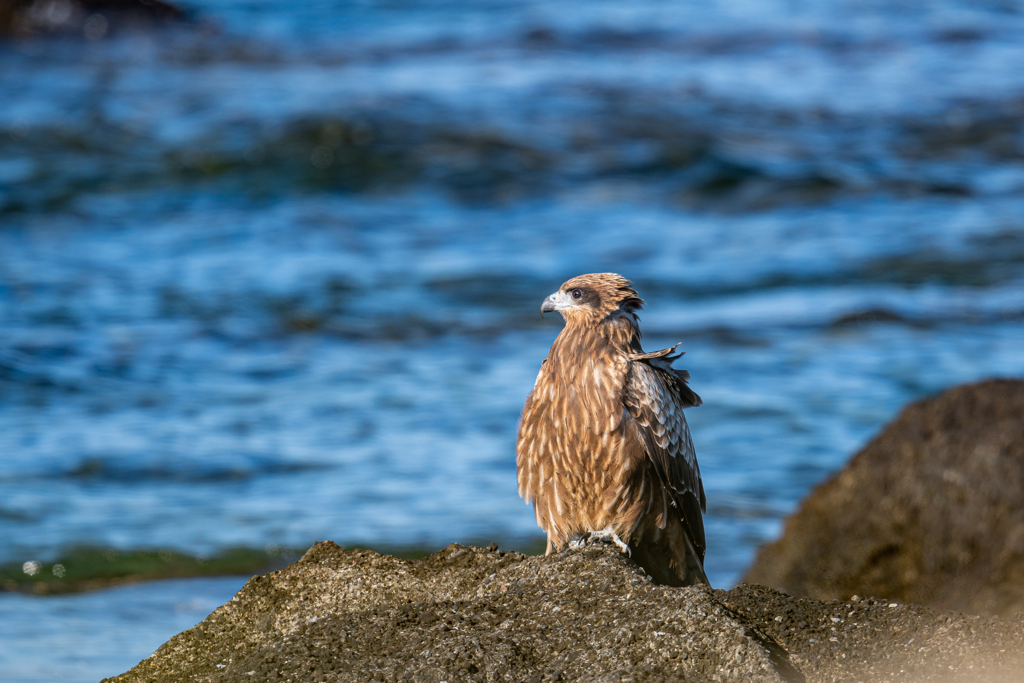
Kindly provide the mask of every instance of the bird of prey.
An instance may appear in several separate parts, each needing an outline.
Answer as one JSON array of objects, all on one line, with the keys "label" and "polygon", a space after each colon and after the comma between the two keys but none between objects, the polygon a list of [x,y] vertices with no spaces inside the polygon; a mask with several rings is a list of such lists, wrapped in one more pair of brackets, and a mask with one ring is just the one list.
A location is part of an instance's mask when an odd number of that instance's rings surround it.
[{"label": "bird of prey", "polygon": [[554,342],[525,403],[517,435],[518,494],[533,504],[538,525],[547,533],[547,554],[560,550],[572,541],[613,541],[660,584],[677,586],[708,582],[703,565],[706,544],[702,518],[706,501],[694,448],[683,409],[703,403],[688,385],[689,372],[672,368],[678,345],[646,354],[641,347],[637,312],[644,304],[628,280],[614,273],[597,273],[572,278],[544,300],[540,312],[561,312],[566,324]]}]

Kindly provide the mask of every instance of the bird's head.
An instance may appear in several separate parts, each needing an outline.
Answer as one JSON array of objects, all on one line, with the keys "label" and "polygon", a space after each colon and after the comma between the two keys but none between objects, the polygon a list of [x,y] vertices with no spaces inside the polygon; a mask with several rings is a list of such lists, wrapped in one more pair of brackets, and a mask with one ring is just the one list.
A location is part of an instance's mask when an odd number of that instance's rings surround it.
[{"label": "bird's head", "polygon": [[631,282],[618,274],[610,273],[594,273],[575,277],[565,282],[558,290],[547,297],[542,304],[540,313],[558,311],[567,322],[590,323],[597,323],[616,313],[622,313],[635,320],[635,311],[641,309],[644,303],[633,288]]}]

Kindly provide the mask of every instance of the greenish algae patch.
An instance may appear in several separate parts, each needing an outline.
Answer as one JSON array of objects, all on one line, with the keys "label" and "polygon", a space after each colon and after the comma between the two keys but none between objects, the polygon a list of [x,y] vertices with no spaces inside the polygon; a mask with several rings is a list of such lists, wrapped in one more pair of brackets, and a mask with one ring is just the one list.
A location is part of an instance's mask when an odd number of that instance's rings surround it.
[{"label": "greenish algae patch", "polygon": [[[0,592],[18,592],[42,595],[90,591],[128,583],[151,580],[234,575],[249,576],[281,568],[301,557],[304,550],[286,548],[256,549],[243,547],[230,549],[209,557],[195,556],[165,549],[120,550],[100,547],[83,547],[70,550],[55,560],[49,562],[29,561],[0,565]],[[422,545],[371,545],[357,544],[348,547],[353,550],[370,550],[407,560],[421,559],[437,552],[439,548]],[[546,550],[542,536],[517,543],[525,555],[541,555]]]},{"label": "greenish algae patch", "polygon": [[211,557],[197,557],[169,550],[137,550],[123,551],[107,548],[86,547],[71,550],[53,562],[28,561],[0,566],[0,590],[40,594],[55,594],[99,589],[121,584],[146,580],[231,575],[251,575],[282,567],[302,554],[292,550],[261,550],[249,548],[232,548]]}]

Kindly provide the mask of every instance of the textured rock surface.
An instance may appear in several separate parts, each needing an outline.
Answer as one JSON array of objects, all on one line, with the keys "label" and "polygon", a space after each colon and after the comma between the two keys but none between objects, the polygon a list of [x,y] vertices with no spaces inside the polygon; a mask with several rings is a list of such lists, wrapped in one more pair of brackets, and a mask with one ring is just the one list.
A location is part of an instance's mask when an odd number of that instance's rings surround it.
[{"label": "textured rock surface", "polygon": [[842,600],[853,595],[883,595],[893,599],[978,614],[1007,615],[1024,609],[1024,381],[994,380],[951,389],[938,396],[911,405],[834,477],[816,489],[788,521],[781,539],[763,548],[744,580],[770,586],[793,595]]},{"label": "textured rock surface", "polygon": [[453,545],[423,560],[405,561],[367,551],[348,551],[324,541],[287,568],[252,580],[231,600],[196,627],[175,637],[117,681],[506,681],[858,681],[910,680],[1009,681],[1024,667],[1022,624],[999,619],[945,614],[925,608],[869,601],[828,603],[785,596],[765,588],[745,586],[730,591],[653,586],[634,564],[610,548],[596,547],[543,558]]}]

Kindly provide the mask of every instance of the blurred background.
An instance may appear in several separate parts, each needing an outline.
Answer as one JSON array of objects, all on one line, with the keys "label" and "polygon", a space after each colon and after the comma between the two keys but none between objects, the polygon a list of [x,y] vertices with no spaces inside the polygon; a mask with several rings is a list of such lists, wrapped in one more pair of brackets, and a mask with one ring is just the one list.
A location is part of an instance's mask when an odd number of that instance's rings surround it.
[{"label": "blurred background", "polygon": [[680,342],[703,407],[688,411],[707,492],[708,573],[716,587],[729,587],[811,487],[835,470],[908,401],[963,381],[1024,374],[1024,5],[1020,0],[661,2],[489,0],[189,0],[175,8],[153,1],[0,0],[0,562],[10,569],[0,601],[0,679],[91,681],[122,672],[231,596],[245,576],[155,582],[61,596],[24,595],[16,577],[90,577],[69,558],[88,546],[111,562],[147,551],[205,559],[234,550],[283,558],[321,539],[394,551],[432,551],[457,540],[536,552],[542,537],[516,491],[514,445],[518,413],[562,321],[538,316],[540,301],[569,276],[611,270],[631,278],[648,304],[641,321],[648,350]]}]

